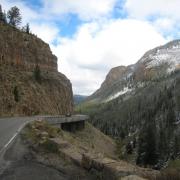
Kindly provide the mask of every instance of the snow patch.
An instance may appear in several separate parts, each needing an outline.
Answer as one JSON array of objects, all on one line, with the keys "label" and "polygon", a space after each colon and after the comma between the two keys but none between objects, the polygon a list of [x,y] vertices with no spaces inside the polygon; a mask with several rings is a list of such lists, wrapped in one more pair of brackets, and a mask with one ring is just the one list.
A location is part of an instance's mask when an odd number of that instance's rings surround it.
[{"label": "snow patch", "polygon": [[138,88],[141,88],[145,86],[145,83],[143,82],[138,82],[137,85]]},{"label": "snow patch", "polygon": [[114,99],[115,99],[121,95],[126,94],[126,93],[131,91],[134,89],[128,89],[130,88],[126,87],[124,89],[120,91],[115,94],[114,93],[111,97],[110,95],[105,102],[108,102]]},{"label": "snow patch", "polygon": [[146,68],[150,68],[159,66],[166,63],[169,66],[167,72],[172,72],[175,68],[176,70],[176,66],[180,64],[180,48],[177,44],[175,47],[175,45],[173,46],[169,49],[164,49],[156,50],[158,51],[154,54],[149,55],[149,57],[144,58],[146,59],[150,59],[150,61],[146,64]]}]

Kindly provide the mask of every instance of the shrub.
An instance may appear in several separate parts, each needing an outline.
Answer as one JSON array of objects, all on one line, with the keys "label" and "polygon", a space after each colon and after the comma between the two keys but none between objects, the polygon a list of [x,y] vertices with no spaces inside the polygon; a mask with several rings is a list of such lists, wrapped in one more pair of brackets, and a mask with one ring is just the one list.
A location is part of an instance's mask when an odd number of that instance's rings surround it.
[{"label": "shrub", "polygon": [[13,92],[14,96],[14,100],[17,102],[19,102],[19,93],[18,88],[19,87],[15,86]]},{"label": "shrub", "polygon": [[58,151],[58,145],[54,142],[48,139],[49,140],[47,140],[41,145],[44,150],[51,153],[57,153]]},{"label": "shrub", "polygon": [[34,70],[34,76],[35,80],[39,83],[41,83],[41,71],[38,65],[37,64]]},{"label": "shrub", "polygon": [[157,180],[180,180],[180,172],[176,169],[168,169],[163,171],[160,173],[161,174],[157,176],[156,179]]}]

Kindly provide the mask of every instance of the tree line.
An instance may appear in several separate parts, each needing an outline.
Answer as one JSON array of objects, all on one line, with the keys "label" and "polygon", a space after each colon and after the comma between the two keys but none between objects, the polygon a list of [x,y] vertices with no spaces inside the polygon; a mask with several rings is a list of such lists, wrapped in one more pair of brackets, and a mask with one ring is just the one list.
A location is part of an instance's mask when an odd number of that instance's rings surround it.
[{"label": "tree line", "polygon": [[30,31],[30,27],[28,22],[25,26],[22,27],[20,26],[22,22],[22,16],[20,12],[20,9],[19,8],[15,6],[10,8],[7,12],[7,14],[5,10],[4,12],[1,5],[0,6],[0,23],[8,24],[9,25],[15,28],[22,30],[22,31],[28,33],[29,35]]},{"label": "tree line", "polygon": [[137,89],[134,95],[127,99],[120,97],[108,103],[102,104],[86,109],[85,113],[89,114],[91,118],[90,122],[106,134],[121,139],[129,145],[128,139],[136,138],[137,144],[137,148],[133,150],[136,155],[136,163],[141,166],[151,165],[159,168],[163,167],[165,163],[172,159],[176,158],[180,156],[180,141],[179,137],[180,133],[176,124],[180,118],[180,73],[179,71],[165,78],[160,81],[147,83],[147,86]]}]

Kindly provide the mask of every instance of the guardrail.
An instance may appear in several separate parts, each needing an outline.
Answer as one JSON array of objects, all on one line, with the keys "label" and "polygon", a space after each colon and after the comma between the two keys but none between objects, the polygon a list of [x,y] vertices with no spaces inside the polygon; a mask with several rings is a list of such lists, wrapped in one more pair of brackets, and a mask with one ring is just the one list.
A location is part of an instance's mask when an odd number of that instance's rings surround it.
[{"label": "guardrail", "polygon": [[74,115],[67,117],[69,116],[65,116],[61,115],[59,116],[46,116],[42,117],[44,120],[51,124],[59,124],[70,123],[74,123],[78,122],[85,121],[89,120],[89,116],[85,115]]}]

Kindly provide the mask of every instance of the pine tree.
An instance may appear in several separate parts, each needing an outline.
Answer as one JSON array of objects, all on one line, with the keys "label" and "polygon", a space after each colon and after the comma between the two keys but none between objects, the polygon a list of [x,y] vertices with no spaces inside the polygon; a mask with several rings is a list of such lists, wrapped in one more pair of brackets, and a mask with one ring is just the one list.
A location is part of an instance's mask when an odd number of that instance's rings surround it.
[{"label": "pine tree", "polygon": [[18,27],[21,23],[22,18],[20,12],[19,8],[18,8],[15,6],[13,7],[8,11],[7,16],[9,20],[9,24],[15,27]]},{"label": "pine tree", "polygon": [[2,6],[0,4],[0,22],[7,23],[6,15],[5,10],[3,13],[2,8]]},{"label": "pine tree", "polygon": [[147,114],[145,122],[141,131],[139,135],[138,146],[138,154],[136,163],[140,165],[145,165],[143,166],[150,165],[155,165],[157,162],[157,150],[156,133],[156,125],[154,119],[153,111],[150,109]]},{"label": "pine tree", "polygon": [[37,64],[34,70],[34,76],[35,80],[39,83],[41,83],[41,71],[38,65]]},{"label": "pine tree", "polygon": [[18,87],[16,85],[14,88],[13,94],[14,92],[14,100],[17,102],[19,102],[19,94]]},{"label": "pine tree", "polygon": [[30,34],[30,27],[28,22],[26,25],[25,32],[28,34]]},{"label": "pine tree", "polygon": [[180,140],[178,136],[179,135],[175,135],[174,140],[174,157],[178,157],[176,156],[180,155]]},{"label": "pine tree", "polygon": [[5,11],[4,10],[3,17],[3,21],[6,25],[7,23],[7,15]]},{"label": "pine tree", "polygon": [[154,122],[150,122],[150,124],[147,129],[147,136],[146,138],[147,144],[145,158],[145,164],[154,165],[157,163],[157,155],[156,140],[156,126]]},{"label": "pine tree", "polygon": [[3,14],[1,4],[0,7],[0,22],[3,22]]}]

